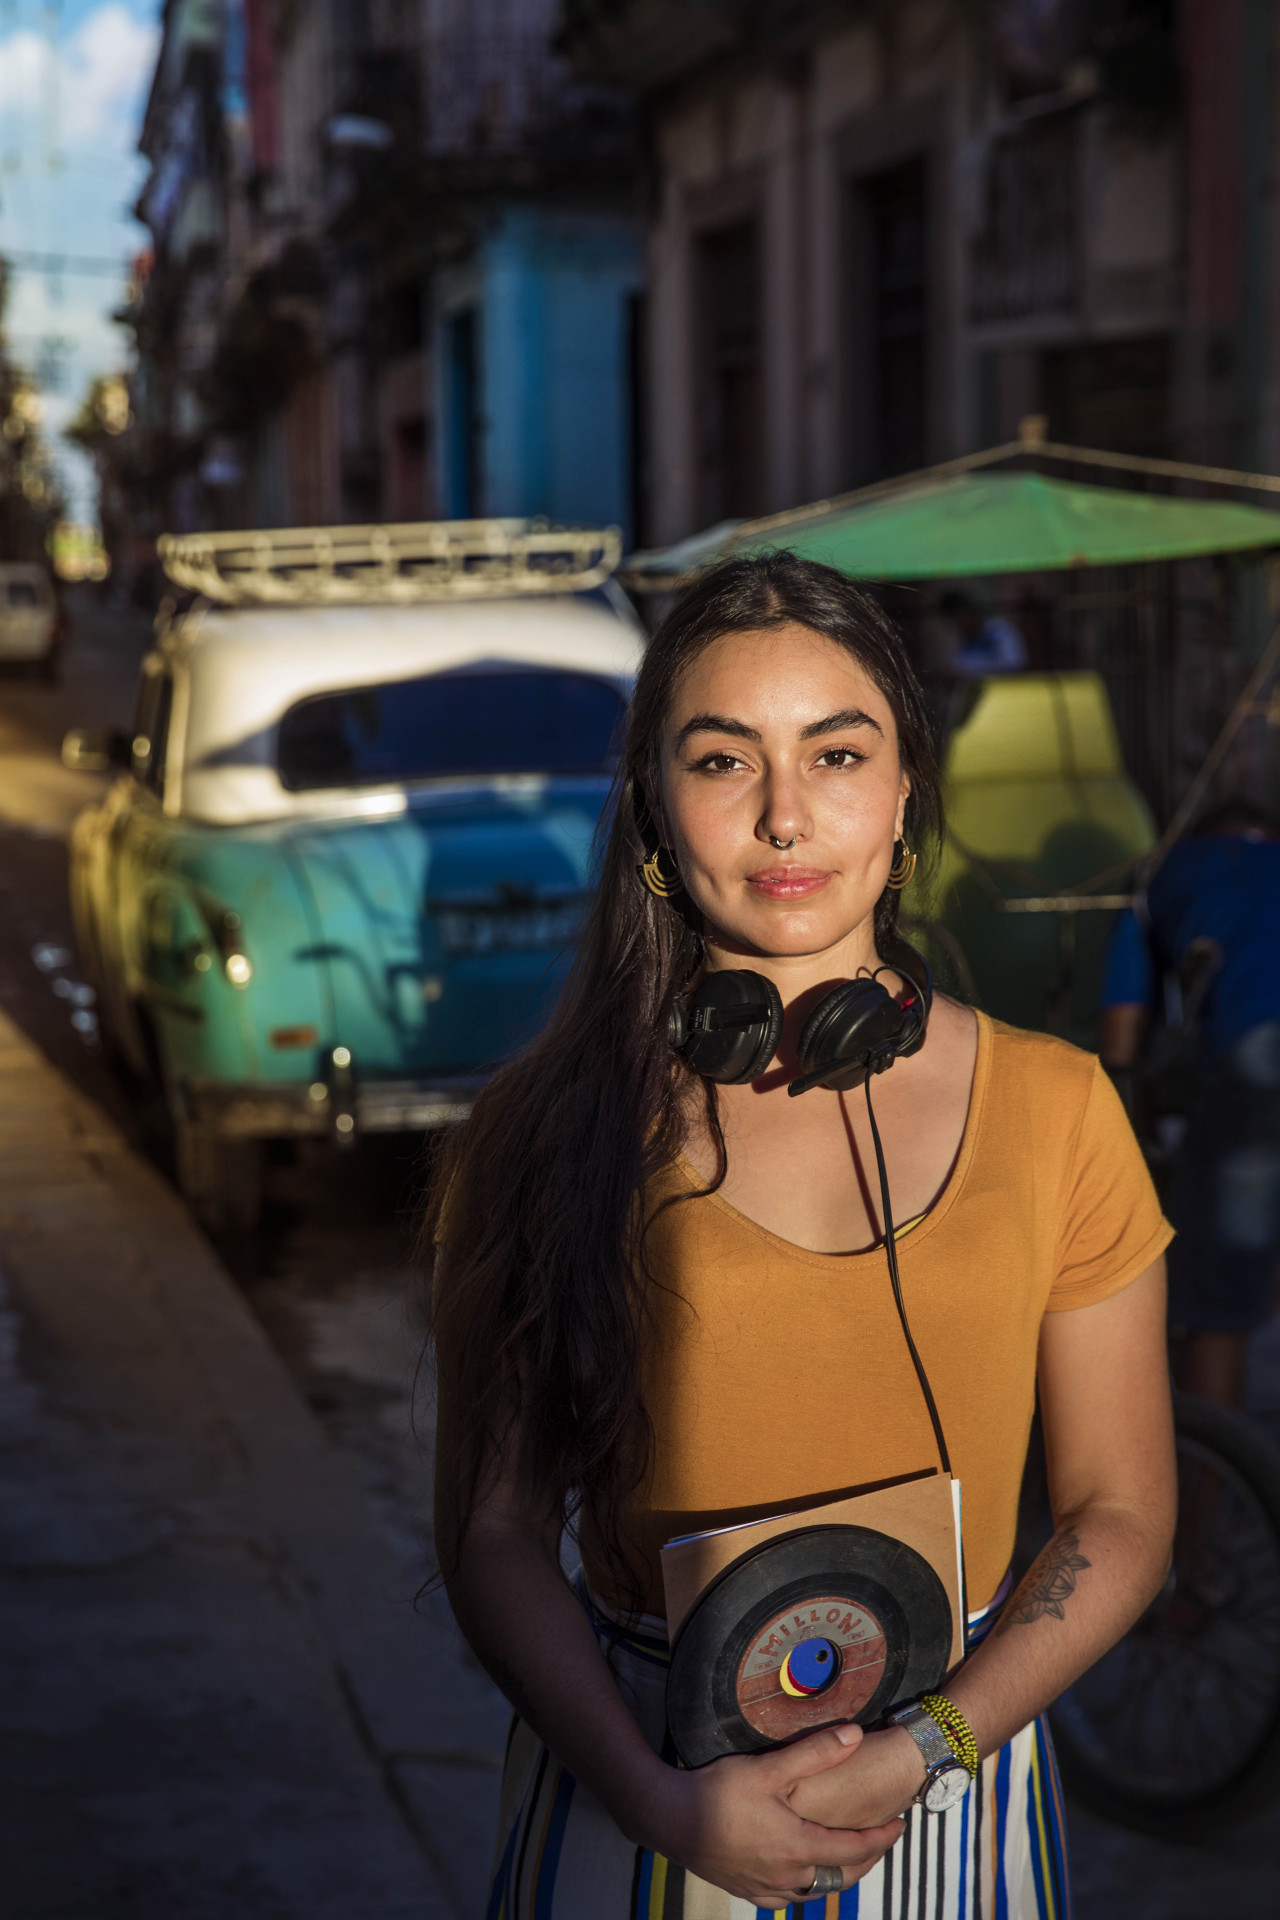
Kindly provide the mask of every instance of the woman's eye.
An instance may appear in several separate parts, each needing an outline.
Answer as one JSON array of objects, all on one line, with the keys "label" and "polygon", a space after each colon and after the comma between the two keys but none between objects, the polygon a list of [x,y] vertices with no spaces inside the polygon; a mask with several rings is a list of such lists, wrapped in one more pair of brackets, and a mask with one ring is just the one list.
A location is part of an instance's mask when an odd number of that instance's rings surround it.
[{"label": "woman's eye", "polygon": [[838,770],[855,767],[863,762],[866,756],[852,748],[833,748],[825,751],[819,758],[817,765],[833,767]]},{"label": "woman's eye", "polygon": [[730,772],[743,764],[737,756],[727,752],[708,754],[696,764],[696,770],[719,774]]}]

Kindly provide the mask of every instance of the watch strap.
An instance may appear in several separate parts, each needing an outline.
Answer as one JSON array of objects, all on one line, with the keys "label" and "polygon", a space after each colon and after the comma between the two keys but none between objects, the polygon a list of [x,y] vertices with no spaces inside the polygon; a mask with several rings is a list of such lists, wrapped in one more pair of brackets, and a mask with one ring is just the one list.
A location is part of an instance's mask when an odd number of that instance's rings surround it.
[{"label": "watch strap", "polygon": [[951,1745],[937,1720],[917,1705],[913,1704],[890,1713],[887,1717],[890,1725],[902,1727],[914,1741],[924,1760],[929,1778],[941,1766],[958,1764]]}]

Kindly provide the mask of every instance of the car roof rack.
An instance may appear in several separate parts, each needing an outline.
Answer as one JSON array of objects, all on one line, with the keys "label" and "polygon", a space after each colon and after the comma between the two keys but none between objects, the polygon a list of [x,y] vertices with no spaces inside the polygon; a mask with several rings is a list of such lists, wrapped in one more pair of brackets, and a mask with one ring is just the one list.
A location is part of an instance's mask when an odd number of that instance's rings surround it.
[{"label": "car roof rack", "polygon": [[396,603],[582,592],[602,584],[617,568],[621,554],[620,529],[562,527],[538,520],[498,518],[369,526],[339,526],[168,534],[157,539],[157,555],[171,582],[222,604],[329,604]]}]

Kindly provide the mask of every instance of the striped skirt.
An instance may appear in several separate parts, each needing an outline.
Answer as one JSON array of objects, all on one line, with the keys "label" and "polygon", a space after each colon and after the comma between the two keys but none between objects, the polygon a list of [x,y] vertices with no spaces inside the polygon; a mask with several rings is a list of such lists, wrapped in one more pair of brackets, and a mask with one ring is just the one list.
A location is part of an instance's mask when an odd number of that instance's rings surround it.
[{"label": "striped skirt", "polygon": [[[912,1806],[902,1838],[857,1884],[847,1890],[779,1909],[790,1920],[1035,1920],[1071,1920],[1061,1791],[1047,1724],[1042,1716],[984,1762],[975,1785],[959,1805],[938,1816]],[[625,1838],[601,1805],[560,1765],[534,1733],[516,1717],[512,1722],[503,1777],[497,1856],[485,1920],[754,1920],[763,1912]],[[656,1751],[662,1751],[665,1733],[664,1693],[669,1655],[663,1621],[645,1615],[632,1630],[620,1627],[587,1601],[590,1616],[624,1697]],[[975,1646],[994,1623],[1007,1586],[987,1610],[969,1617],[968,1645]]]}]

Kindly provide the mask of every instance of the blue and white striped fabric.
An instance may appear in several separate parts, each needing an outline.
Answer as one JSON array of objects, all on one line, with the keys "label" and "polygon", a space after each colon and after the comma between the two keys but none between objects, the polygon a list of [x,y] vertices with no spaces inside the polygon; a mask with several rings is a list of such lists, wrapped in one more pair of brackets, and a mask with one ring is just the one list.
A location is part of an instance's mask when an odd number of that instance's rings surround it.
[{"label": "blue and white striped fabric", "polygon": [[[937,1817],[912,1807],[901,1840],[858,1884],[844,1891],[777,1910],[791,1920],[1068,1920],[1071,1911],[1061,1791],[1047,1725],[1042,1717],[984,1762],[976,1785],[958,1806]],[[485,1920],[753,1920],[765,1913],[626,1839],[600,1804],[561,1767],[534,1733],[517,1718],[512,1723],[504,1773],[497,1858]],[[664,1693],[669,1655],[664,1622],[645,1615],[633,1629],[620,1627],[589,1601],[588,1612],[626,1700],[656,1751],[661,1751],[665,1735]],[[990,1630],[1007,1594],[1007,1582],[990,1606],[968,1620],[970,1648]]]}]

